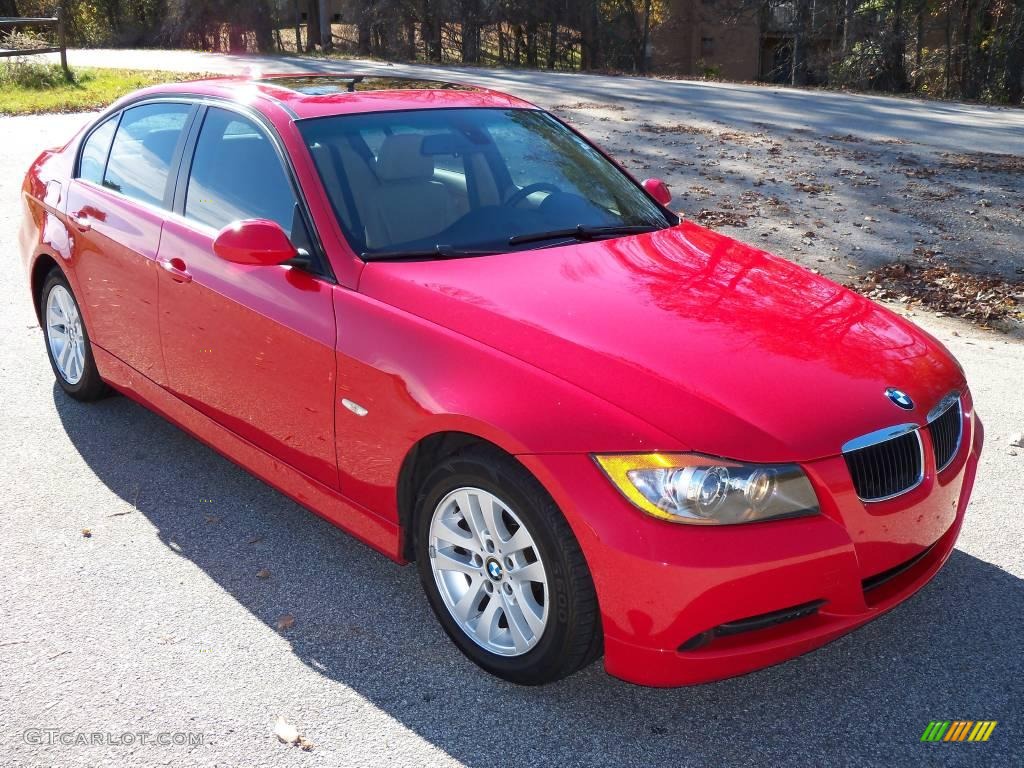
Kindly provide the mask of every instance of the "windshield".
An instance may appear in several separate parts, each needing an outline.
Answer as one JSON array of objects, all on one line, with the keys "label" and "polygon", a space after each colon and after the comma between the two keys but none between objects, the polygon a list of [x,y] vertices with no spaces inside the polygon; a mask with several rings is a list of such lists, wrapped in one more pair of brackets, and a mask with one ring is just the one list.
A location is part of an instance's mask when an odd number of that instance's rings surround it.
[{"label": "windshield", "polygon": [[664,228],[677,222],[599,152],[545,112],[537,110],[465,108],[372,113],[312,119],[298,123],[337,216],[354,250],[368,260],[401,257],[441,258],[547,247],[576,240],[615,236]]}]

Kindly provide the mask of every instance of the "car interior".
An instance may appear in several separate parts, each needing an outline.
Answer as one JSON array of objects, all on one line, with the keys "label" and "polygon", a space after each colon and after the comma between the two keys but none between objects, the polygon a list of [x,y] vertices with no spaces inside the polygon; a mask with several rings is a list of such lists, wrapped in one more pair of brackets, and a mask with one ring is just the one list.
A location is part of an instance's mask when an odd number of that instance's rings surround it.
[{"label": "car interior", "polygon": [[567,225],[597,226],[621,223],[618,203],[595,182],[585,190],[557,163],[559,156],[539,140],[509,149],[510,142],[502,141],[503,151],[489,130],[475,126],[406,126],[397,121],[392,126],[318,131],[308,144],[337,215],[355,250],[366,254],[393,249],[431,248],[440,242],[507,250],[509,236]]}]

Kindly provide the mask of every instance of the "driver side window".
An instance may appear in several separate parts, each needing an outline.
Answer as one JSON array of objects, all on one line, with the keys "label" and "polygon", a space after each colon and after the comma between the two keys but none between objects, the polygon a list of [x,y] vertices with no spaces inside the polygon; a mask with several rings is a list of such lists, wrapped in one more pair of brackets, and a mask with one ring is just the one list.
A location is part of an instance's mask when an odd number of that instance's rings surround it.
[{"label": "driver side window", "polygon": [[297,202],[290,182],[275,148],[263,129],[248,117],[223,109],[212,107],[207,111],[195,149],[189,176],[184,212],[186,217],[217,230],[240,219],[267,219],[278,223],[290,237],[298,233],[293,231]]}]

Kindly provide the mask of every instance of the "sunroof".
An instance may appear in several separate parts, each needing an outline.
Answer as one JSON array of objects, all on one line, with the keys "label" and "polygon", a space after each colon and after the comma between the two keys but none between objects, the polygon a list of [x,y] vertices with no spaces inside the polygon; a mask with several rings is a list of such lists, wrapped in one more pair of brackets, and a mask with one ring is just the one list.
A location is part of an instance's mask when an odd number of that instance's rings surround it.
[{"label": "sunroof", "polygon": [[259,81],[266,84],[287,89],[307,95],[325,95],[352,92],[399,90],[441,89],[460,90],[473,90],[473,87],[435,80],[353,75],[329,75],[325,76],[300,76],[267,78]]}]

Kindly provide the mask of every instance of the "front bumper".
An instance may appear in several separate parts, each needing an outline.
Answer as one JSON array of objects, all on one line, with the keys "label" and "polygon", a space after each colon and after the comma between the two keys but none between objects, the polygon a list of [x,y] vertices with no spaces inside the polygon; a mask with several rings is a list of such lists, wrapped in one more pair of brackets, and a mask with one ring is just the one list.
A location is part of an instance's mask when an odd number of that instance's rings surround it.
[{"label": "front bumper", "polygon": [[842,456],[803,464],[823,506],[821,516],[721,527],[698,527],[666,523],[645,515],[622,498],[587,456],[554,454],[519,457],[552,494],[572,526],[590,566],[602,614],[607,672],[624,680],[648,686],[677,686],[727,678],[789,659],[823,645],[873,619],[912,595],[932,578],[952,552],[973,486],[983,439],[983,427],[971,408],[965,415],[963,439],[957,458],[939,475],[930,469],[919,488],[891,501],[865,505],[856,497]]}]

